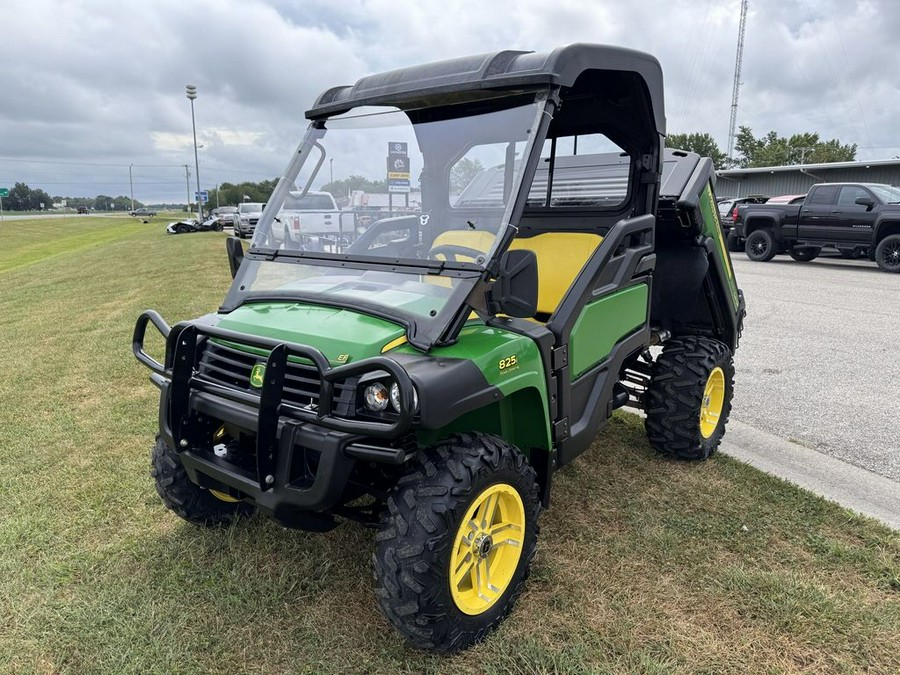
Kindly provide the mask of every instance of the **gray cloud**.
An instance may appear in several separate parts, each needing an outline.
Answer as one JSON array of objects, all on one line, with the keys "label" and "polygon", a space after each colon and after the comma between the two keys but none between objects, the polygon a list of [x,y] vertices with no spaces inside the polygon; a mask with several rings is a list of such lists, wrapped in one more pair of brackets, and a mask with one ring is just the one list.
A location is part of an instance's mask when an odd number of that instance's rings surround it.
[{"label": "gray cloud", "polygon": [[[543,50],[574,41],[604,42],[645,50],[659,58],[665,72],[669,131],[708,131],[726,146],[739,0],[646,0],[640,3],[521,0],[486,3],[469,0],[305,0],[218,0],[137,2],[37,0],[13,0],[4,4],[0,78],[0,157],[0,173],[0,185],[20,181],[60,195],[127,194],[127,165],[135,164],[136,195],[145,201],[185,199],[183,164],[193,164],[186,82],[199,87],[196,109],[203,185],[277,176],[306,124],[302,114],[320,91],[332,85],[351,83],[366,73],[422,62],[505,48]],[[900,7],[890,0],[849,3],[836,0],[752,0],[748,23],[739,121],[760,134],[772,129],[782,134],[809,131],[859,144],[861,160],[900,155],[894,116],[900,102],[894,42],[900,25]]]}]

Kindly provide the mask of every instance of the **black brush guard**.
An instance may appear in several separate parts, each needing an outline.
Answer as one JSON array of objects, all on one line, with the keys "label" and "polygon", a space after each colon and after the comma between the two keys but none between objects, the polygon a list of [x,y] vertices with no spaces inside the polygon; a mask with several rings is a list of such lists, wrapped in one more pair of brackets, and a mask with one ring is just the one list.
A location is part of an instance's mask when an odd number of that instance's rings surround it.
[{"label": "black brush guard", "polygon": [[[183,322],[170,327],[155,310],[148,310],[139,315],[133,334],[132,349],[137,360],[151,370],[151,380],[161,389],[160,430],[195,480],[198,472],[251,496],[259,505],[276,513],[283,500],[293,507],[311,509],[329,508],[338,499],[356,458],[399,464],[405,460],[405,451],[387,442],[383,448],[373,445],[370,439],[400,439],[411,428],[414,412],[414,388],[406,370],[391,358],[377,356],[333,368],[321,352],[310,346],[270,339],[193,322]],[[266,350],[264,381],[258,395],[206,380],[198,375],[198,357],[203,347],[202,341],[210,338]],[[401,411],[395,420],[381,421],[343,418],[332,413],[335,383],[375,372],[387,372],[400,387]],[[197,424],[194,410],[218,412],[222,420],[256,430],[256,480],[251,481],[231,467],[193,452],[205,431]],[[281,400],[290,356],[308,360],[319,373],[319,404],[303,406]],[[284,475],[287,459],[279,456],[291,451],[294,443],[321,451],[321,458],[313,485],[301,490],[288,486]],[[152,324],[166,340],[165,365],[158,362],[143,349],[147,325]]]}]

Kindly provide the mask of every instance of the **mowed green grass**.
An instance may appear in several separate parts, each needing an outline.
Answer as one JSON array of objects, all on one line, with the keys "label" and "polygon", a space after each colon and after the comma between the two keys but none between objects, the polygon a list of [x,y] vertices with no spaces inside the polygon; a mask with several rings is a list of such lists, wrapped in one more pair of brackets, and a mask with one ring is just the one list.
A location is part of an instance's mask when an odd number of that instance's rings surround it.
[{"label": "mowed green grass", "polygon": [[462,654],[442,658],[409,649],[376,610],[370,567],[373,533],[350,523],[324,535],[285,530],[260,518],[223,530],[201,530],[182,522],[162,507],[148,474],[148,455],[157,424],[157,392],[129,351],[133,321],[142,308],[155,307],[172,323],[216,309],[229,283],[222,233],[164,236],[165,223],[86,218],[76,226],[66,221],[30,221],[14,236],[0,233],[0,301],[0,673],[308,672],[313,673],[545,673],[900,672],[900,535],[723,456],[702,464],[671,463],[650,452],[637,417],[618,414],[586,455],[556,475],[551,509],[543,514],[540,547],[527,588],[510,619],[484,643]]}]

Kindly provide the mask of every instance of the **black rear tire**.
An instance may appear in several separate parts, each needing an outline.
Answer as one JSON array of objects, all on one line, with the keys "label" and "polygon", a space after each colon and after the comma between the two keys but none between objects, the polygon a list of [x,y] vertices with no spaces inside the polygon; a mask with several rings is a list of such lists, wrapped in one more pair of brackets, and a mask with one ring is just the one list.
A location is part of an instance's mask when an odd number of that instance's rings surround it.
[{"label": "black rear tire", "polygon": [[226,525],[238,518],[251,516],[255,510],[252,505],[240,501],[230,502],[216,497],[208,490],[201,488],[190,480],[176,453],[158,435],[151,457],[151,475],[155,481],[156,489],[165,506],[183,519],[196,525],[209,526],[219,526]]},{"label": "black rear tire", "polygon": [[[518,449],[497,437],[479,434],[459,434],[420,452],[390,494],[378,534],[373,558],[377,597],[381,609],[393,626],[418,648],[441,652],[461,650],[481,640],[508,615],[521,592],[536,548],[540,504],[535,472]],[[469,531],[465,527],[479,518],[464,520],[471,507],[492,487],[511,488],[517,494],[524,509],[524,526],[518,535],[521,551],[511,576],[488,606],[477,614],[464,612],[458,604],[451,586],[450,563],[459,552],[459,534]],[[501,551],[497,543],[495,555],[511,550],[508,546]],[[464,583],[471,572],[464,572],[459,583]],[[494,549],[489,541],[486,556]],[[488,557],[487,564],[501,561]]]},{"label": "black rear tire", "polygon": [[819,247],[805,246],[798,246],[792,248],[789,252],[790,257],[799,262],[806,262],[814,260],[819,255],[821,250]]},{"label": "black rear tire", "polygon": [[750,260],[758,262],[766,262],[772,260],[778,252],[775,243],[772,233],[767,230],[760,229],[754,231],[747,237],[745,247],[746,255]]},{"label": "black rear tire", "polygon": [[728,234],[726,240],[726,247],[731,252],[740,252],[744,250],[744,244],[741,239],[733,229]]},{"label": "black rear tire", "polygon": [[[733,391],[734,369],[731,350],[723,343],[708,338],[689,336],[669,340],[654,363],[647,398],[645,428],[651,445],[656,451],[675,458],[691,460],[704,460],[714,454],[720,443],[730,414]],[[717,411],[714,425],[710,422],[708,392],[714,376],[723,386],[721,408]]]},{"label": "black rear tire", "polygon": [[875,250],[875,260],[878,266],[884,271],[894,273],[900,272],[900,234],[896,234],[887,236],[879,242]]}]

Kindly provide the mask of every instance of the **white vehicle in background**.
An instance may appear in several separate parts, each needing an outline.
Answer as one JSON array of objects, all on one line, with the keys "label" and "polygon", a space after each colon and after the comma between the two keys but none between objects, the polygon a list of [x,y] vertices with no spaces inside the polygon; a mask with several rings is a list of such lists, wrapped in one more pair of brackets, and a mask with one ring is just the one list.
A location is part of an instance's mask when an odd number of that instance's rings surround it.
[{"label": "white vehicle in background", "polygon": [[287,242],[296,245],[308,243],[310,239],[333,238],[340,233],[340,211],[331,193],[309,191],[304,195],[298,191],[290,193],[272,225],[272,235],[277,243]]},{"label": "white vehicle in background", "polygon": [[238,218],[234,222],[234,234],[239,238],[252,237],[265,205],[264,203],[244,202],[239,205],[237,214]]}]

